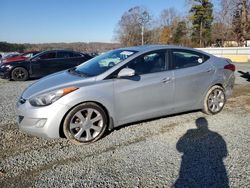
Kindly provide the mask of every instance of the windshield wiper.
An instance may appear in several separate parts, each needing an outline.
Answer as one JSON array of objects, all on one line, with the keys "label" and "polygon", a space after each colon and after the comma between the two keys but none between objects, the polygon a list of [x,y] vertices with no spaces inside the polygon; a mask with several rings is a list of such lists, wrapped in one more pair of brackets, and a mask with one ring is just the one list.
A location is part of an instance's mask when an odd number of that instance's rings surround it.
[{"label": "windshield wiper", "polygon": [[90,76],[80,71],[77,71],[75,66],[74,68],[68,69],[68,72],[74,75],[77,75],[83,77],[87,77]]}]

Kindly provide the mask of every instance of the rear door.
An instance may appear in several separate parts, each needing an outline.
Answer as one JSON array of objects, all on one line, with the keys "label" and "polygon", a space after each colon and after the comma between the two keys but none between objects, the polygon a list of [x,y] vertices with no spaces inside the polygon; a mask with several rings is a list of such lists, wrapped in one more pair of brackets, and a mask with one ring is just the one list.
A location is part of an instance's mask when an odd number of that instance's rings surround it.
[{"label": "rear door", "polygon": [[57,54],[57,71],[59,71],[71,68],[76,66],[79,65],[85,61],[89,59],[90,58],[85,57],[85,55],[77,52],[65,51],[58,51]]},{"label": "rear door", "polygon": [[170,55],[171,53],[171,67],[174,72],[175,82],[175,92],[174,97],[175,109],[178,111],[183,111],[195,109],[200,103],[205,92],[210,85],[214,74],[215,70],[212,64],[209,60],[209,56],[203,54],[195,51],[190,50],[176,49],[172,49]]},{"label": "rear door", "polygon": [[83,63],[88,60],[92,58],[92,57],[86,54],[81,53],[77,52],[73,52],[73,57],[72,57],[74,64],[74,66],[81,65],[79,64]]},{"label": "rear door", "polygon": [[73,57],[73,53],[69,51],[58,51],[57,54],[57,64],[56,71],[59,71],[68,69],[72,67],[76,66],[77,63],[75,62]]},{"label": "rear door", "polygon": [[114,79],[114,83],[115,101],[116,111],[118,119],[118,124],[128,123],[129,122],[141,120],[158,116],[163,115],[171,111],[173,103],[173,72],[168,70],[168,64],[166,60],[166,51],[164,50],[152,52],[142,55],[128,63],[125,67],[131,68],[135,70],[136,74],[135,76],[127,78],[120,78]]}]

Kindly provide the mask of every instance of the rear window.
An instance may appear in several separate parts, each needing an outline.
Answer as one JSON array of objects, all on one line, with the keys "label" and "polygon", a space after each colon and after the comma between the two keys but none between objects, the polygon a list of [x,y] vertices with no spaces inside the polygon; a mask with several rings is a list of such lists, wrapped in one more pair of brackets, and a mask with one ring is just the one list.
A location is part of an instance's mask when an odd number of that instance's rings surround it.
[{"label": "rear window", "polygon": [[75,52],[73,52],[73,57],[80,57],[85,56],[83,54]]},{"label": "rear window", "polygon": [[177,50],[172,50],[172,64],[174,69],[177,69],[190,67],[199,65],[203,63],[209,59],[209,56],[206,55],[195,51],[187,50],[175,49]]},{"label": "rear window", "polygon": [[69,58],[73,57],[73,53],[71,52],[64,51],[61,51],[57,52],[57,58]]}]

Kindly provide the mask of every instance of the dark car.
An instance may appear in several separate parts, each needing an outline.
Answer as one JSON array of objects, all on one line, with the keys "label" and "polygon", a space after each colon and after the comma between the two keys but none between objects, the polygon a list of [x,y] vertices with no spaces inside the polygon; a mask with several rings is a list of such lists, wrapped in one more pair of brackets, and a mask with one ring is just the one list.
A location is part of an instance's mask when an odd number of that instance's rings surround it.
[{"label": "dark car", "polygon": [[48,51],[45,51],[38,54],[31,58],[26,60],[9,62],[9,63],[0,64],[0,77],[6,79],[11,79],[17,81],[24,81],[28,79],[29,78],[39,78],[47,75],[52,73],[67,69],[74,67],[92,58],[90,55],[79,52],[64,50],[52,50]]}]

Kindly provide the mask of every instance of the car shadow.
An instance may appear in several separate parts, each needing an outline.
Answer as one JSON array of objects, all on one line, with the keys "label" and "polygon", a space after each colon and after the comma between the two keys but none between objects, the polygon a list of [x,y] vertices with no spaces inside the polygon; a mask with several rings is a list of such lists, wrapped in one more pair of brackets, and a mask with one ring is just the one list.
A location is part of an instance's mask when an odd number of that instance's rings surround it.
[{"label": "car shadow", "polygon": [[161,117],[150,118],[145,120],[137,121],[130,123],[124,124],[117,127],[114,127],[110,130],[107,129],[105,133],[103,134],[102,138],[106,137],[107,136],[113,132],[113,131],[117,131],[127,127],[130,126],[137,125],[135,124],[145,123],[157,120],[164,118],[174,117],[177,116],[186,114],[191,113],[200,112],[200,110],[193,110],[191,111],[187,111],[179,113],[177,113],[169,115],[159,116]]},{"label": "car shadow", "polygon": [[249,72],[237,71],[241,74],[240,77],[245,78],[249,83],[250,81],[250,73]]},{"label": "car shadow", "polygon": [[196,124],[197,128],[188,130],[178,141],[176,145],[176,149],[182,154],[182,159],[180,168],[179,172],[179,176],[173,186],[177,188],[184,187],[229,187],[229,182],[226,170],[224,165],[223,160],[227,155],[227,146],[225,141],[221,135],[208,129],[208,123],[206,118],[202,117],[196,120]]},{"label": "car shadow", "polygon": [[137,121],[130,123],[124,124],[117,127],[114,127],[111,131],[107,131],[109,132],[104,136],[110,135],[109,134],[115,130],[117,131],[121,129],[125,128],[129,126],[131,126],[142,123],[146,123],[152,121],[158,120],[164,118],[173,117],[186,114],[191,113],[200,112],[200,110],[191,110],[193,111],[189,111],[177,113],[169,115],[160,116],[160,117],[151,118],[139,121]]}]

